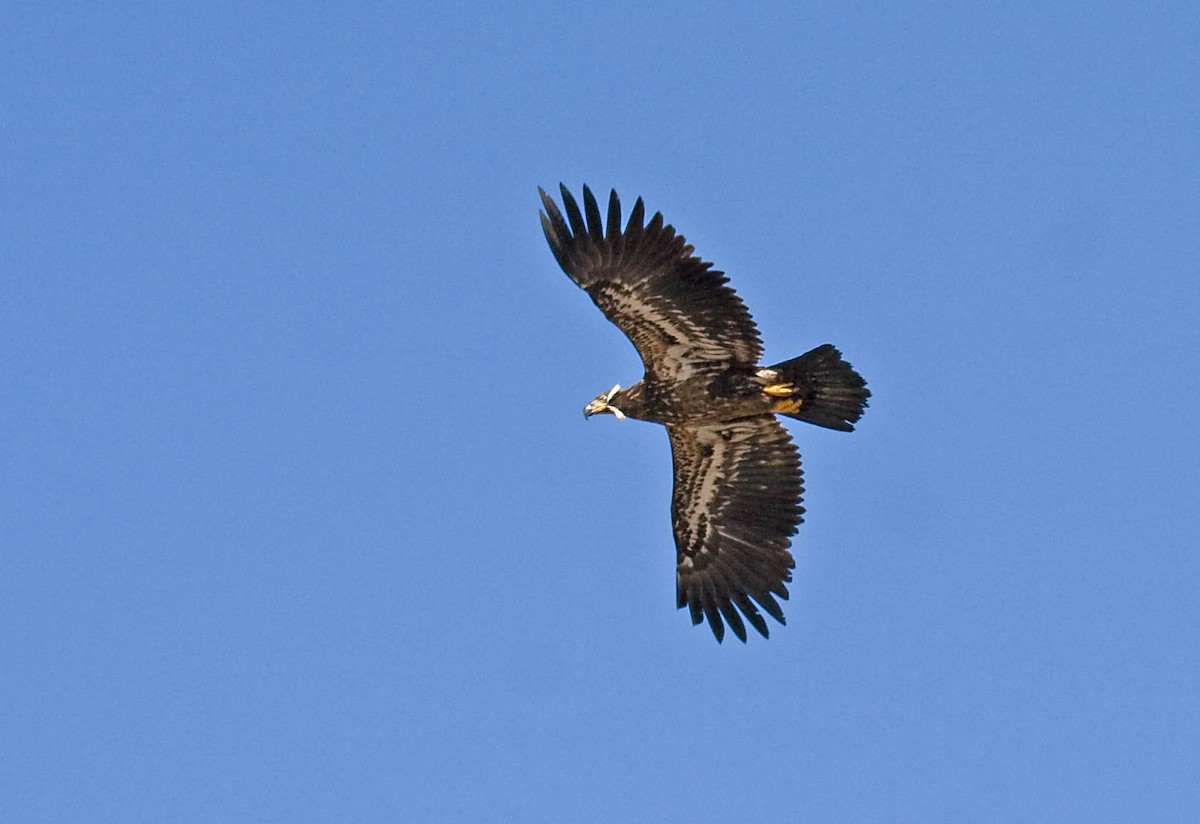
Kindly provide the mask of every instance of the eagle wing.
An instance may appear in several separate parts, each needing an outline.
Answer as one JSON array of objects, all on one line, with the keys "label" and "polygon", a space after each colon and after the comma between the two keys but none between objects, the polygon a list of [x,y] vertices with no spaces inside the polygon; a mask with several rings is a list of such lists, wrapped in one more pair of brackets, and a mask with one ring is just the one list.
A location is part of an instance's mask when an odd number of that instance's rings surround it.
[{"label": "eagle wing", "polygon": [[644,204],[639,197],[622,232],[620,203],[615,191],[610,192],[606,230],[593,194],[583,187],[584,213],[566,188],[560,184],[566,219],[551,198],[539,188],[545,210],[540,216],[547,240],[558,262],[571,279],[588,293],[607,318],[626,334],[642,358],[648,380],[675,382],[695,374],[725,369],[734,364],[756,366],[762,350],[759,332],[744,302],[727,283],[727,276],[692,254],[693,248],[657,213],[643,226]]},{"label": "eagle wing", "polygon": [[788,548],[804,511],[801,505],[803,490],[799,453],[786,430],[772,415],[766,415],[708,426],[668,426],[674,466],[672,517],[677,549],[677,606],[688,605],[694,625],[706,619],[718,641],[724,637],[724,620],[743,642],[747,639],[743,616],[765,637],[769,636],[767,625],[754,602],[782,624],[786,621],[774,595],[786,600],[794,562]]}]

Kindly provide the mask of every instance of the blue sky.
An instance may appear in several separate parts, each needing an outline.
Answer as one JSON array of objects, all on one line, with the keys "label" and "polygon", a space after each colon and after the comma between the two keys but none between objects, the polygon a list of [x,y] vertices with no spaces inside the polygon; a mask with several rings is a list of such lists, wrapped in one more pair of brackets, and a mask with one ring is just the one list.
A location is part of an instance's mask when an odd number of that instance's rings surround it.
[{"label": "blue sky", "polygon": [[[1200,813],[1200,565],[1196,562],[1200,393],[1200,13],[1193,3],[810,4],[798,9],[716,3],[595,6],[443,4],[20,5],[5,11],[0,48],[0,387],[0,807],[16,822],[429,821],[1194,821]],[[762,329],[769,361],[833,341],[871,382],[872,406],[852,436],[794,424],[808,488],[786,629],[722,646],[675,609],[668,444],[660,428],[579,414],[597,392],[641,376],[637,354],[557,268],[540,233],[536,188],[560,182],[644,198],[733,280]]]}]

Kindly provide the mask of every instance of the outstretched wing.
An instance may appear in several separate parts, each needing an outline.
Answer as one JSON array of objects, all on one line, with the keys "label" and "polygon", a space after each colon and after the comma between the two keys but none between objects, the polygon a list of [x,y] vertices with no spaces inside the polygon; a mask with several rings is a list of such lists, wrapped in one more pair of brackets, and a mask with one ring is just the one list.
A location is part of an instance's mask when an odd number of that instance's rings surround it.
[{"label": "outstretched wing", "polygon": [[650,380],[679,381],[693,374],[724,369],[733,364],[756,366],[762,353],[758,330],[745,304],[727,284],[727,276],[692,254],[694,248],[656,213],[643,227],[644,205],[638,198],[623,232],[620,227],[621,211],[616,191],[610,192],[606,229],[595,199],[588,187],[583,188],[584,214],[566,187],[560,184],[566,219],[551,198],[539,188],[545,210],[540,216],[547,240],[560,266],[576,284],[586,290],[608,319],[621,329],[636,347]]},{"label": "outstretched wing", "polygon": [[774,595],[786,600],[794,562],[788,548],[804,511],[801,502],[803,490],[799,454],[785,428],[771,415],[702,427],[668,426],[674,465],[672,516],[677,549],[677,606],[688,605],[694,625],[706,619],[718,641],[722,640],[726,621],[740,640],[747,640],[742,615],[765,637],[769,636],[767,625],[755,603],[782,624],[786,621]]}]

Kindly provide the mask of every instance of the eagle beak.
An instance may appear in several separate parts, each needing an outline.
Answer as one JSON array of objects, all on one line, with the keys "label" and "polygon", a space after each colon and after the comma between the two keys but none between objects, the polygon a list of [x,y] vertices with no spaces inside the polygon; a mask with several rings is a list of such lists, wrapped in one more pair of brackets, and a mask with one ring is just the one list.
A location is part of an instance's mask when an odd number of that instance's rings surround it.
[{"label": "eagle beak", "polygon": [[612,414],[617,418],[621,420],[625,419],[625,414],[618,408],[609,404],[620,388],[619,384],[607,392],[587,404],[584,409],[584,415],[585,419],[590,417],[595,414],[606,413]]},{"label": "eagle beak", "polygon": [[596,399],[588,404],[584,409],[584,415],[585,419],[597,414],[604,413],[608,413],[620,420],[624,420],[626,416],[621,410],[614,406],[609,405],[601,399]]}]

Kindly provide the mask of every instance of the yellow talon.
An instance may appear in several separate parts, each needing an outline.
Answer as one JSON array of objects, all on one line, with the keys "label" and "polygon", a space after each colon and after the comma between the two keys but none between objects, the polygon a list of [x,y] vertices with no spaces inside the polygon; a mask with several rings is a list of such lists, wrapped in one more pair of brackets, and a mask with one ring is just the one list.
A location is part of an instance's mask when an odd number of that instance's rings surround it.
[{"label": "yellow talon", "polygon": [[774,397],[787,398],[797,391],[795,385],[791,383],[782,383],[780,384],[775,384],[764,387],[763,392]]}]

